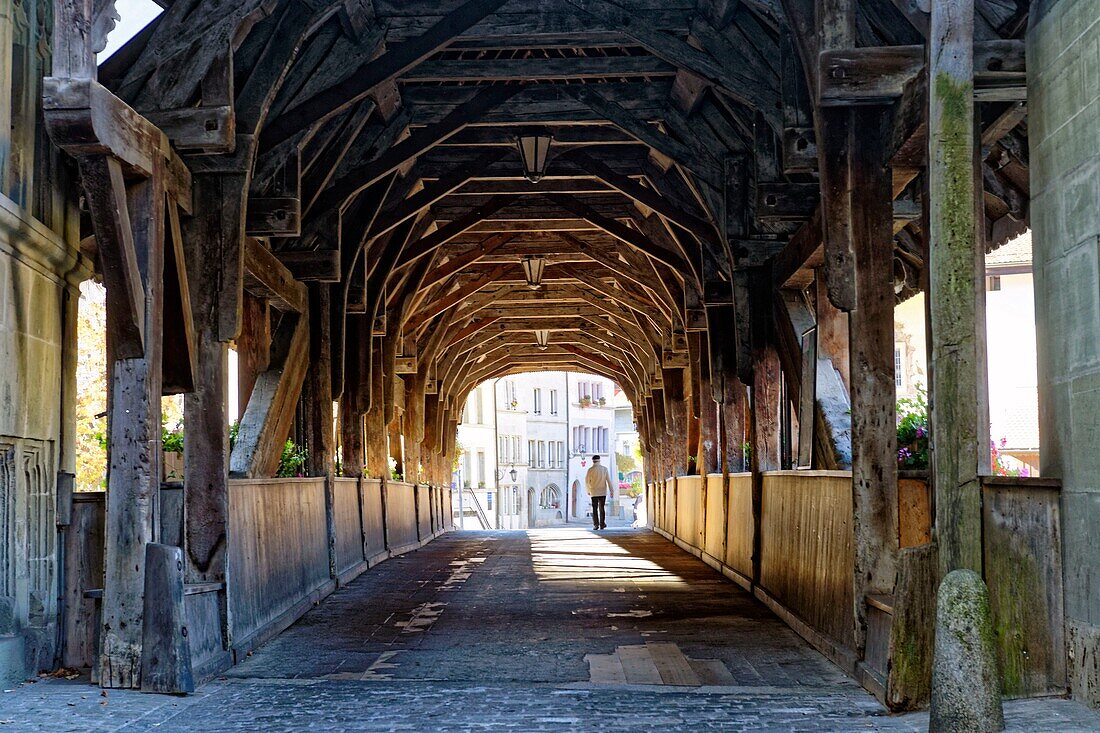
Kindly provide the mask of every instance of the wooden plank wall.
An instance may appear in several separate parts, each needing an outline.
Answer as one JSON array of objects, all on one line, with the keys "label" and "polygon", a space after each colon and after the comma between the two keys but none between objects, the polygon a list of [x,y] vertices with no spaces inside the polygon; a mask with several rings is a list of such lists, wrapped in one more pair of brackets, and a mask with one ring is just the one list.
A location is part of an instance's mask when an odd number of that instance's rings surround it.
[{"label": "wooden plank wall", "polygon": [[338,575],[342,577],[355,569],[365,561],[362,529],[358,478],[337,478],[334,482],[334,504],[336,565]]},{"label": "wooden plank wall", "polygon": [[728,486],[729,496],[727,511],[725,564],[745,578],[751,580],[752,572],[753,530],[752,495],[752,476],[748,473],[730,474]]},{"label": "wooden plank wall", "polygon": [[229,555],[231,586],[229,598],[234,644],[249,648],[260,641],[257,636],[268,632],[288,616],[298,617],[297,605],[325,591],[325,586],[331,582],[329,565],[325,508],[325,480],[321,478],[273,479],[235,480],[229,482]]},{"label": "wooden plank wall", "polygon": [[376,479],[364,479],[362,484],[363,496],[361,512],[366,557],[371,566],[388,557],[385,530],[385,519],[383,501],[383,492],[380,480]]},{"label": "wooden plank wall", "polygon": [[725,487],[722,474],[712,474],[707,477],[707,483],[703,551],[709,556],[719,562],[723,562],[725,551],[725,541],[727,521],[726,512]]},{"label": "wooden plank wall", "polygon": [[847,649],[854,648],[852,613],[852,582],[853,554],[851,521],[852,515],[851,475],[846,472],[813,471],[781,471],[764,474],[762,509],[760,586],[781,605],[811,627]]},{"label": "wooden plank wall", "polygon": [[664,483],[664,493],[662,499],[662,514],[663,514],[661,527],[670,534],[674,534],[676,523],[676,485],[677,479],[673,478],[669,478]]},{"label": "wooden plank wall", "polygon": [[[337,587],[330,573],[323,477],[308,479],[250,479],[230,481],[230,584],[227,591],[232,618],[233,652],[237,659],[296,620],[316,602]],[[418,522],[413,485],[390,482],[385,504],[380,480],[339,478],[334,481],[335,544],[339,582],[349,582],[363,570],[390,557],[419,547],[453,526],[450,488],[419,487],[422,504],[420,523],[425,538],[417,540]],[[104,563],[105,492],[77,492],[73,499],[72,524],[66,535],[65,638],[63,665],[86,669],[94,665],[98,623],[96,600],[84,597],[87,591],[102,588]],[[225,669],[233,660],[222,647],[219,588],[189,587],[184,597],[195,679],[207,679]],[[180,534],[176,508],[182,507],[181,490],[175,486],[162,489],[166,534]]]},{"label": "wooden plank wall", "polygon": [[657,512],[659,484],[651,482],[647,485],[646,494],[646,506],[647,508],[646,521],[648,528],[655,528],[658,524],[658,517]]},{"label": "wooden plank wall", "polygon": [[385,489],[386,525],[387,531],[388,547],[391,553],[398,554],[415,548],[419,544],[415,489],[412,484],[402,482],[386,481]]},{"label": "wooden plank wall", "polygon": [[1009,697],[1019,697],[1064,694],[1067,688],[1061,551],[1060,492],[1057,486],[1045,481],[996,477],[983,482],[983,546],[985,576],[988,585],[1004,693]]},{"label": "wooden plank wall", "polygon": [[699,532],[699,527],[703,520],[702,492],[703,480],[702,476],[688,476],[677,479],[675,538],[693,548],[698,549],[700,545]]},{"label": "wooden plank wall", "polygon": [[427,485],[421,484],[415,485],[416,499],[417,529],[418,541],[422,542],[431,538],[433,533],[432,528],[431,511],[432,501],[430,495],[430,489]]},{"label": "wooden plank wall", "polygon": [[[835,471],[779,471],[764,473],[761,515],[761,569],[754,588],[752,574],[753,526],[751,473],[730,474],[724,487],[722,475],[707,476],[705,498],[702,476],[679,477],[650,485],[648,501],[656,530],[754,592],[797,630],[842,667],[854,669],[851,576],[853,559],[851,473]],[[983,479],[983,565],[989,588],[1005,696],[1018,697],[1064,694],[1067,687],[1063,603],[1059,482],[1050,480],[995,477]],[[924,544],[931,532],[927,482],[908,476],[902,482],[899,523],[903,546]]]}]

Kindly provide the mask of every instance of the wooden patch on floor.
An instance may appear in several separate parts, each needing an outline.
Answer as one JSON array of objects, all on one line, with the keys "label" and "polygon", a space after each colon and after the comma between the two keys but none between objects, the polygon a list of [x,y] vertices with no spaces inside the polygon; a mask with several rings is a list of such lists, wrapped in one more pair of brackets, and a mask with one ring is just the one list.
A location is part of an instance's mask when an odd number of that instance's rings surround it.
[{"label": "wooden patch on floor", "polygon": [[606,655],[589,654],[585,656],[590,672],[590,682],[596,684],[632,684],[678,686],[717,686],[734,684],[734,678],[720,659],[688,659],[674,642],[649,642],[644,645],[619,646],[614,654]]}]

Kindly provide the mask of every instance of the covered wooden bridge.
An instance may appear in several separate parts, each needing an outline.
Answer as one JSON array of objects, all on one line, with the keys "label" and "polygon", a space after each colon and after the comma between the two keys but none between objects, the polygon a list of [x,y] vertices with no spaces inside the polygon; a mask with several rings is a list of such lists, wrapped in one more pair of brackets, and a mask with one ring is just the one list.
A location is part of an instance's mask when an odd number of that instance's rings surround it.
[{"label": "covered wooden bridge", "polygon": [[[55,452],[43,459],[68,552],[64,613],[50,601],[38,624],[70,628],[66,653],[94,663],[103,687],[178,688],[183,668],[205,678],[294,620],[311,601],[385,556],[417,546],[448,529],[457,422],[468,392],[485,379],[528,370],[583,370],[616,379],[632,401],[644,446],[653,524],[742,584],[894,709],[927,701],[936,580],[953,568],[977,569],[990,585],[1006,692],[1023,695],[1065,691],[1100,697],[1100,674],[1065,649],[1098,651],[1100,604],[1083,589],[1100,562],[1083,537],[1100,509],[1079,500],[1081,523],[1061,528],[1059,482],[988,481],[983,255],[1034,224],[1044,410],[1044,470],[1081,496],[1093,480],[1074,465],[1095,450],[1095,390],[1077,389],[1100,362],[1096,235],[1097,108],[1096,7],[1087,0],[403,0],[159,0],[165,12],[99,68],[93,60],[112,24],[112,0],[19,0],[42,16],[37,42],[50,56],[32,71],[28,139],[22,159],[35,182],[3,215],[33,226],[7,228],[13,262],[37,246],[59,305],[48,375],[72,401],[74,284],[94,274],[106,285],[110,356],[109,471],[105,513],[63,491],[72,463],[72,414],[31,401],[33,360],[12,352],[13,429],[20,446],[45,434]],[[928,475],[899,477],[895,428],[894,304],[922,290],[928,295],[932,467]],[[185,393],[185,473],[182,487],[161,488],[160,396]],[[232,449],[226,432],[229,347],[240,361],[243,414]],[[272,480],[286,437],[309,447],[308,479]],[[99,646],[75,629],[94,617]],[[1063,602],[1062,549],[1073,558]],[[31,592],[12,584],[15,607]]]}]

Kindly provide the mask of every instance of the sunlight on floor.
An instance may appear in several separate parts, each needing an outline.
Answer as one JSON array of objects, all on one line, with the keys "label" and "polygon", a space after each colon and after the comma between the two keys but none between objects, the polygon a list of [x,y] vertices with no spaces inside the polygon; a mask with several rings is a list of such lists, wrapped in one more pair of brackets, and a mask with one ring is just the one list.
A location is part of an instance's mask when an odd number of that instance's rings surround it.
[{"label": "sunlight on floor", "polygon": [[628,583],[653,589],[687,589],[688,585],[684,579],[649,560],[632,555],[623,547],[588,530],[558,529],[537,529],[527,531],[531,544],[532,561],[536,575],[540,582],[567,582],[575,585],[609,587],[613,590]]}]

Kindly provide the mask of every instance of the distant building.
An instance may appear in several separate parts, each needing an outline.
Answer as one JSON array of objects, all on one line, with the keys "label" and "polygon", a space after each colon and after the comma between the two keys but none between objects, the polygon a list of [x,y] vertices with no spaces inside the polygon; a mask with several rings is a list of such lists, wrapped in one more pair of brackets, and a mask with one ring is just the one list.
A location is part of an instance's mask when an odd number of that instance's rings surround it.
[{"label": "distant building", "polygon": [[[1026,464],[1029,473],[1036,476],[1039,469],[1039,444],[1037,378],[1037,359],[1031,237],[1030,230],[986,256],[986,298],[987,352],[990,416],[990,438],[1011,468],[1020,469]],[[925,304],[922,293],[897,306],[895,317],[895,378],[899,397],[911,397],[927,385]]]},{"label": "distant building", "polygon": [[549,526],[564,523],[566,519],[566,501],[568,441],[569,436],[567,410],[567,376],[565,372],[544,372],[517,375],[521,392],[529,401],[530,407],[527,413],[527,465],[528,527]]},{"label": "distant building", "polygon": [[[638,448],[640,439],[635,422],[633,406],[621,389],[616,388],[613,403],[615,414],[616,454],[627,457],[632,460],[637,461]],[[618,480],[629,484],[644,481],[640,461],[633,466],[618,465],[616,476]]]},{"label": "distant building", "polygon": [[[470,393],[457,431],[462,451],[454,479],[456,488],[454,510],[462,516],[467,528],[521,528],[547,526],[569,522],[588,522],[590,504],[584,486],[584,475],[591,466],[591,456],[598,453],[611,472],[614,488],[609,500],[609,516],[620,515],[615,453],[619,444],[616,426],[616,400],[631,410],[614,381],[593,375],[558,372],[536,372],[509,376],[483,383]],[[636,440],[632,418],[629,427]]]},{"label": "distant building", "polygon": [[[614,478],[617,474],[614,449],[615,441],[615,412],[613,401],[616,385],[612,380],[592,375],[580,374],[566,374],[568,400],[567,409],[569,432],[569,453],[568,464],[570,521],[581,521],[590,516],[591,506],[584,484],[585,474],[592,464],[591,457],[598,454]],[[607,511],[609,517],[620,515],[618,483],[613,481],[613,490],[608,499]]]}]

